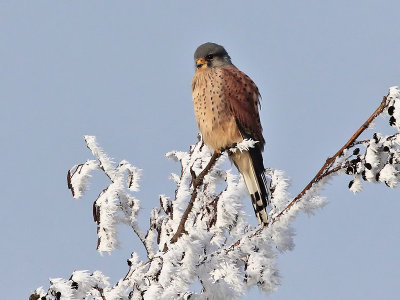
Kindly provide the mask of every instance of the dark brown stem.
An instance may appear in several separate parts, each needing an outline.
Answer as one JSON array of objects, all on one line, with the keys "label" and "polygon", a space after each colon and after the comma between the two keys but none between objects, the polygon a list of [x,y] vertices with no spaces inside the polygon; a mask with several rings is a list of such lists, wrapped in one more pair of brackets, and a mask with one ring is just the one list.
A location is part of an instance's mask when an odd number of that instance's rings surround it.
[{"label": "dark brown stem", "polygon": [[[354,142],[352,146],[361,145],[371,142],[370,141],[369,139],[366,140],[362,140]],[[400,133],[398,132],[396,133],[385,138],[385,139],[389,141],[395,138],[400,135]]]},{"label": "dark brown stem", "polygon": [[106,297],[104,296],[103,289],[102,289],[97,286],[94,288],[99,291],[100,295],[102,298],[102,300],[106,300]]},{"label": "dark brown stem", "polygon": [[[203,184],[204,178],[204,177],[210,170],[214,165],[219,157],[221,156],[221,152],[214,152],[209,162],[202,172],[195,178],[193,178],[193,194],[192,192],[191,198],[187,207],[181,219],[177,230],[173,237],[171,239],[171,243],[175,243],[179,238],[185,231],[185,224],[187,220],[188,216],[192,209],[196,198],[198,193],[198,192],[197,188]],[[192,176],[193,177],[193,173]]]},{"label": "dark brown stem", "polygon": [[369,126],[377,116],[381,114],[388,104],[386,95],[384,96],[382,101],[380,105],[373,113],[364,123],[353,135],[347,142],[344,146],[337,151],[335,155],[327,159],[325,163],[319,171],[315,176],[301,192],[276,216],[272,220],[270,224],[274,223],[285,213],[310,190],[313,185],[328,175],[332,174],[333,172],[329,170],[335,161],[338,156],[342,155],[344,150],[352,147],[356,141],[356,140]]}]

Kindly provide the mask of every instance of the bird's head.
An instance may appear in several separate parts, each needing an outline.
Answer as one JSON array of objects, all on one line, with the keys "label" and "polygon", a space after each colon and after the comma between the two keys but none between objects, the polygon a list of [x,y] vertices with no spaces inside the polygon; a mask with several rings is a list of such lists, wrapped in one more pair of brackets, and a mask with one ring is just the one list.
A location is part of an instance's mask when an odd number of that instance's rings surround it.
[{"label": "bird's head", "polygon": [[230,57],[224,47],[215,43],[207,42],[207,43],[200,45],[196,50],[194,54],[194,58],[196,67],[198,69],[213,67],[218,67],[232,64]]}]

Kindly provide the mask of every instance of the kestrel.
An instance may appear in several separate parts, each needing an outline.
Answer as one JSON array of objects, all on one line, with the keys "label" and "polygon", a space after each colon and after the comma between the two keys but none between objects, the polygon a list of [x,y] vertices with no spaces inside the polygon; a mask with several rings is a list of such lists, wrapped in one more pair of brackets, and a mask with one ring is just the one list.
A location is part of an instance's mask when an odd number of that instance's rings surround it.
[{"label": "kestrel", "polygon": [[260,94],[256,85],[251,79],[232,64],[230,57],[224,47],[214,43],[205,43],[198,47],[194,54],[196,69],[192,82],[192,95],[196,120],[205,144],[214,150],[218,151],[250,138],[259,142],[247,151],[238,151],[230,154],[230,158],[244,178],[248,190],[251,197],[256,216],[260,224],[267,225],[268,219],[266,209],[269,204],[269,196],[262,155],[265,142],[262,133],[262,128],[259,115]]}]

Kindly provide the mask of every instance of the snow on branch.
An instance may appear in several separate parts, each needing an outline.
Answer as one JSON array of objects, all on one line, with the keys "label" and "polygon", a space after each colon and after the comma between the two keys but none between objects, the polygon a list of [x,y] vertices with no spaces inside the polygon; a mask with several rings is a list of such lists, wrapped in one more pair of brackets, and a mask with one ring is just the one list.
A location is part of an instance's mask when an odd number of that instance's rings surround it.
[{"label": "snow on branch", "polygon": [[147,247],[144,236],[139,229],[136,221],[136,217],[140,207],[140,202],[131,195],[130,191],[138,191],[139,187],[138,183],[141,174],[141,170],[133,166],[128,162],[123,160],[117,165],[107,155],[98,144],[94,136],[84,136],[85,140],[89,149],[90,149],[97,160],[89,160],[85,163],[74,166],[68,173],[67,177],[68,187],[71,191],[74,198],[81,198],[86,189],[88,184],[88,180],[91,176],[91,172],[95,170],[102,170],[111,181],[108,187],[101,192],[93,205],[93,212],[94,220],[97,224],[98,243],[96,248],[100,252],[110,252],[118,246],[117,231],[116,226],[120,223],[130,225],[145,245],[149,255],[153,254],[152,248]]},{"label": "snow on branch", "polygon": [[[377,109],[338,151],[324,163],[320,170],[303,190],[292,199],[287,192],[289,183],[282,171],[267,168],[266,173],[270,180],[271,208],[268,213],[271,221],[266,227],[250,226],[243,208],[243,201],[250,201],[243,179],[231,170],[226,170],[223,166],[228,157],[222,153],[211,153],[200,139],[188,152],[174,151],[167,153],[166,157],[180,163],[180,174],[170,174],[176,185],[174,196],[160,195],[160,207],[152,210],[150,217],[150,225],[145,235],[140,231],[136,219],[140,204],[131,194],[139,189],[140,170],[125,161],[116,165],[97,144],[95,137],[85,136],[86,143],[96,159],[73,167],[68,173],[68,185],[74,198],[80,198],[85,191],[93,170],[102,170],[110,180],[109,186],[102,191],[94,203],[94,214],[98,232],[98,250],[109,252],[117,246],[116,225],[122,223],[131,226],[142,242],[147,252],[147,259],[141,259],[135,251],[128,260],[129,271],[115,285],[111,285],[101,272],[75,271],[69,279],[51,279],[49,289],[38,288],[30,299],[190,299],[238,299],[250,288],[256,285],[267,294],[275,290],[282,281],[275,261],[280,252],[294,249],[292,222],[300,211],[310,215],[327,204],[327,200],[320,196],[321,187],[332,177],[338,175],[350,176],[349,189],[354,192],[361,191],[362,181],[382,183],[393,189],[400,184],[400,90],[396,87],[392,87]],[[389,115],[389,125],[397,131],[388,135],[375,133],[362,140],[358,139],[379,115]],[[233,146],[224,152],[243,151],[253,147],[256,141],[246,140]],[[197,284],[201,290],[192,288]]]}]

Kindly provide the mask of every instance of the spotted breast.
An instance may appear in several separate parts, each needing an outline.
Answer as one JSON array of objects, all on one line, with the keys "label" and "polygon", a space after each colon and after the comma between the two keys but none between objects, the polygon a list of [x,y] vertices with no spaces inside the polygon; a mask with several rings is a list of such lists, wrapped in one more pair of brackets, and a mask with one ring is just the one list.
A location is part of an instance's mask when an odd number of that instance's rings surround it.
[{"label": "spotted breast", "polygon": [[195,115],[199,129],[202,134],[204,142],[212,149],[221,149],[231,145],[236,142],[242,141],[243,139],[236,125],[236,121],[232,109],[231,105],[225,95],[224,90],[224,82],[221,69],[217,68],[209,68],[197,72],[193,78],[192,85],[192,91]]}]

